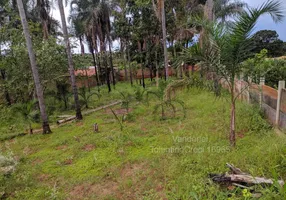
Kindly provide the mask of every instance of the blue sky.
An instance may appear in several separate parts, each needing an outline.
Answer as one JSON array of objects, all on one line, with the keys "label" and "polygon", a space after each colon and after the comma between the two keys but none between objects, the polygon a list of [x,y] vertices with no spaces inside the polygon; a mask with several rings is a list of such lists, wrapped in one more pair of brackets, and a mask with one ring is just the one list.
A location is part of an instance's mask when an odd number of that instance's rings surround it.
[{"label": "blue sky", "polygon": [[[256,32],[260,30],[276,30],[279,35],[279,38],[285,41],[286,41],[286,0],[280,0],[282,3],[284,7],[285,18],[284,18],[282,23],[276,24],[275,23],[269,15],[265,15],[260,18],[254,30],[254,32]],[[260,6],[265,2],[268,0],[240,0],[246,2],[251,7],[256,7]],[[57,8],[57,6],[56,5],[54,10],[51,11],[54,13],[52,13],[55,18],[60,21],[60,17],[59,12]],[[80,53],[80,51],[79,44],[77,48],[74,48],[74,53]],[[68,17],[69,11],[69,6],[67,7],[65,7],[66,17]],[[115,41],[113,44],[113,48],[119,47],[118,46],[118,41]],[[87,51],[87,46],[86,49]]]},{"label": "blue sky", "polygon": [[[286,41],[286,16],[284,18],[282,23],[275,24],[272,19],[269,15],[265,15],[260,18],[255,28],[255,32],[259,30],[266,30],[264,29],[271,30],[276,30],[279,35],[280,39]],[[251,7],[257,7],[259,6],[267,0],[243,0]],[[284,7],[284,11],[285,15],[286,15],[286,0],[280,0],[282,3]]]}]

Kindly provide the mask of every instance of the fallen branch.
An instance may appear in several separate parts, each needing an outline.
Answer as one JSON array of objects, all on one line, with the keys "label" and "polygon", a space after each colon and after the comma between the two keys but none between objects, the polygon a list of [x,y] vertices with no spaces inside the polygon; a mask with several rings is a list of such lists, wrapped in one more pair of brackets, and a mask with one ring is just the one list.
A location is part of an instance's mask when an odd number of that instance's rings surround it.
[{"label": "fallen branch", "polygon": [[[84,115],[87,115],[97,111],[111,107],[119,104],[123,102],[119,101],[118,101],[113,103],[112,103],[108,105],[102,106],[95,109],[89,110],[85,112],[81,113]],[[72,116],[61,120],[58,120],[57,123],[59,125],[76,119],[76,116]]]},{"label": "fallen branch", "polygon": [[[227,167],[229,167],[231,172],[230,173],[232,174],[227,173],[223,174],[210,174],[211,179],[215,182],[222,183],[230,183],[234,185],[238,185],[237,184],[245,186],[260,185],[272,185],[276,182],[272,179],[268,179],[263,177],[253,177],[253,176],[241,171],[240,169],[235,167],[232,165],[227,163]],[[277,181],[282,188],[285,184],[283,180],[279,180]]]}]

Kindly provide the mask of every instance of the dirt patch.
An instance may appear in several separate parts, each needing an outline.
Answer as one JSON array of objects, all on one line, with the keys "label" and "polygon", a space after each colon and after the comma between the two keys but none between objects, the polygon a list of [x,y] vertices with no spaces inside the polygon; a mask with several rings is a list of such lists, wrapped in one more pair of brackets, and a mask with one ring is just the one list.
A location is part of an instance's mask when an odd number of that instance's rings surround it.
[{"label": "dirt patch", "polygon": [[46,174],[42,174],[38,176],[37,179],[42,182],[43,182],[47,181],[50,177],[50,175]]},{"label": "dirt patch", "polygon": [[36,159],[32,161],[32,166],[33,166],[43,163],[43,160],[39,159]]},{"label": "dirt patch", "polygon": [[125,165],[123,169],[121,170],[120,175],[121,177],[119,178],[124,179],[129,178],[131,177],[134,182],[137,182],[137,180],[136,180],[141,173],[142,175],[142,171],[143,173],[145,166],[146,168],[146,163],[137,163],[133,164],[129,164]]},{"label": "dirt patch", "polygon": [[89,183],[85,183],[80,185],[75,186],[70,192],[70,200],[73,199],[77,200],[80,199],[97,199],[99,200],[111,198],[118,199],[137,199],[144,196],[146,191],[154,191],[157,199],[167,199],[162,183],[158,180],[154,180],[152,187],[145,181],[148,179],[154,177],[155,171],[151,169],[147,162],[142,162],[140,163],[126,163],[123,167],[119,168],[117,167],[110,170],[110,174],[114,174],[114,176],[107,176],[100,182],[93,184]]},{"label": "dirt patch", "polygon": [[89,152],[95,149],[95,145],[91,144],[86,144],[88,145],[85,145],[82,149],[85,151]]},{"label": "dirt patch", "polygon": [[64,165],[70,165],[74,162],[73,161],[72,159],[68,159],[64,161]]},{"label": "dirt patch", "polygon": [[63,145],[56,147],[56,150],[65,150],[69,147],[66,145]]},{"label": "dirt patch", "polygon": [[239,138],[244,138],[245,137],[245,133],[246,133],[249,131],[246,129],[239,131],[237,134]]},{"label": "dirt patch", "polygon": [[76,126],[83,126],[84,125],[83,122],[78,122],[77,121]]},{"label": "dirt patch", "polygon": [[74,187],[70,193],[70,200],[78,200],[85,199],[89,197],[92,197],[96,199],[104,199],[104,198],[109,196],[113,196],[118,193],[118,187],[119,189],[118,183],[110,180],[111,181],[106,181],[102,183],[94,184],[89,184],[85,183]]}]

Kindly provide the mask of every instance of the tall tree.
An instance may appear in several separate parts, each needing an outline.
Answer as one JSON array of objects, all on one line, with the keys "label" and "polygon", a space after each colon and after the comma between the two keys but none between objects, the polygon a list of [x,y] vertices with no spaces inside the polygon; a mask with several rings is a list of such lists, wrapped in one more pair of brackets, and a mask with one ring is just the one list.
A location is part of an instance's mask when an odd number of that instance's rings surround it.
[{"label": "tall tree", "polygon": [[268,51],[268,55],[271,57],[277,57],[282,56],[286,53],[284,48],[284,44],[282,40],[279,39],[279,36],[276,31],[272,30],[261,30],[254,34],[252,38],[251,37],[250,42],[252,42],[253,49],[252,52],[254,54],[250,54],[250,56],[254,56],[252,55],[258,53],[263,49],[267,49]]},{"label": "tall tree", "polygon": [[167,38],[166,21],[165,4],[165,0],[157,0],[157,4],[156,6],[155,0],[152,0],[154,10],[158,18],[161,23],[162,32],[163,38],[162,38],[163,43],[164,55],[164,62],[165,76],[165,80],[167,80],[168,76],[168,60],[167,43]]},{"label": "tall tree", "polygon": [[[111,24],[110,20],[112,7],[113,6],[110,1],[102,0],[101,1],[97,0],[93,1],[83,0],[74,0],[71,5],[71,10],[77,14],[85,23],[86,29],[87,34],[92,38],[93,47],[97,50],[98,40],[99,42],[100,56],[102,59],[102,63],[104,67],[105,79],[108,86],[109,93],[111,91],[110,82],[110,71],[111,71],[112,79],[115,84],[115,78],[113,66],[111,59],[110,50],[109,53],[109,66],[108,61],[107,44],[111,44],[111,29],[110,24]],[[100,64],[100,62],[97,63]]]},{"label": "tall tree", "polygon": [[224,24],[227,20],[227,18],[232,17],[238,16],[238,15],[242,14],[242,13],[247,6],[247,3],[244,2],[239,0],[234,0],[236,1],[230,0],[215,0],[214,5],[213,11],[214,13],[214,18],[216,19],[220,19]]},{"label": "tall tree", "polygon": [[68,60],[69,70],[71,82],[73,93],[75,106],[76,114],[76,119],[81,120],[83,119],[81,111],[81,107],[79,101],[78,90],[77,88],[75,75],[74,70],[74,66],[72,57],[70,44],[68,32],[66,22],[65,14],[62,0],[58,0],[58,4],[61,18],[62,23],[62,27],[64,38]]},{"label": "tall tree", "polygon": [[41,21],[43,33],[43,37],[44,39],[48,39],[49,33],[48,27],[49,19],[49,15],[48,13],[50,8],[49,1],[47,0],[37,0],[37,5],[36,5],[39,16]]},{"label": "tall tree", "polygon": [[211,21],[215,20],[214,19],[214,0],[207,0],[204,7],[204,15],[205,19],[207,19]]},{"label": "tall tree", "polygon": [[23,29],[26,41],[26,43],[29,55],[31,66],[33,76],[36,90],[37,97],[39,104],[42,121],[43,134],[46,134],[51,133],[50,127],[49,125],[48,118],[45,105],[43,91],[40,80],[37,66],[36,62],[36,58],[33,50],[31,36],[29,30],[25,12],[22,0],[17,0],[17,3]]},{"label": "tall tree", "polygon": [[167,38],[166,21],[165,4],[165,0],[158,0],[162,2],[160,2],[162,11],[161,10],[162,18],[162,26],[161,24],[162,28],[163,40],[164,56],[164,60],[165,76],[165,80],[167,80],[169,72],[168,74],[168,60],[167,43]]}]

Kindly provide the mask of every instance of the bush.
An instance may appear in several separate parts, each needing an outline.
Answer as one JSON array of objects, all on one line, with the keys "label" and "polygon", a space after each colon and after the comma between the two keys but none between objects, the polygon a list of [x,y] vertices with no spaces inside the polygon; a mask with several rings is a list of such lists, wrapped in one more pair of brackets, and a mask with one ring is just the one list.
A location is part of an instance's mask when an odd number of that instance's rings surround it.
[{"label": "bush", "polygon": [[16,164],[17,166],[17,162],[12,156],[12,154],[7,156],[6,157],[2,155],[0,155],[0,174],[3,175],[11,174],[14,170],[15,172]]},{"label": "bush", "polygon": [[237,127],[241,130],[246,130],[251,131],[257,133],[264,133],[264,131],[269,130],[271,127],[269,123],[264,119],[264,116],[262,112],[258,106],[254,105],[248,106],[249,105],[244,105],[241,107],[239,107],[238,112],[238,121],[241,121],[238,123],[240,127]]}]

